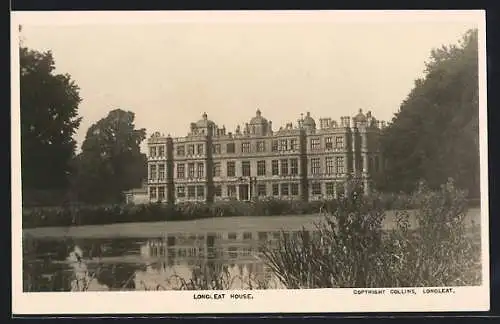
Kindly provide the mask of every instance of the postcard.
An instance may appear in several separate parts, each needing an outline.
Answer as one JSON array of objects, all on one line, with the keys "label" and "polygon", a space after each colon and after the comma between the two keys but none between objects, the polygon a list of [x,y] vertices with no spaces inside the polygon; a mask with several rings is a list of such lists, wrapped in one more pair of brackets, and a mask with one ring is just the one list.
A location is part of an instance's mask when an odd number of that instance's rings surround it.
[{"label": "postcard", "polygon": [[64,12],[12,12],[12,214],[13,314],[111,314],[317,313],[489,311],[488,194],[485,11],[254,11]]}]

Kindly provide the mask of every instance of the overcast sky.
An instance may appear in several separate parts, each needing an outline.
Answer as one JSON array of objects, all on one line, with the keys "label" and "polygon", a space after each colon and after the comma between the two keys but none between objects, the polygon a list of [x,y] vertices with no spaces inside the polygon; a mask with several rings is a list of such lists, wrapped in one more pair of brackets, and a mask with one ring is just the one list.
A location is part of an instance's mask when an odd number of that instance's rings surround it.
[{"label": "overcast sky", "polygon": [[210,119],[232,132],[238,123],[242,125],[254,116],[257,108],[262,111],[262,115],[272,121],[275,129],[287,122],[294,122],[308,110],[314,118],[352,116],[360,109],[371,110],[378,119],[390,120],[414,85],[414,80],[421,75],[432,48],[457,42],[467,29],[477,27],[469,20],[446,20],[439,17],[422,22],[409,17],[394,22],[389,19],[375,22],[339,22],[334,19],[303,22],[272,21],[254,22],[247,20],[220,23],[195,21],[154,24],[108,24],[38,25],[23,23],[22,37],[26,46],[39,50],[52,50],[58,73],[69,73],[81,89],[82,102],[78,110],[83,120],[76,138],[80,145],[89,126],[105,116],[112,109],[119,108],[136,112],[136,127],[146,128],[148,135],[156,131],[175,136],[185,136],[191,122],[199,120],[205,111]]}]

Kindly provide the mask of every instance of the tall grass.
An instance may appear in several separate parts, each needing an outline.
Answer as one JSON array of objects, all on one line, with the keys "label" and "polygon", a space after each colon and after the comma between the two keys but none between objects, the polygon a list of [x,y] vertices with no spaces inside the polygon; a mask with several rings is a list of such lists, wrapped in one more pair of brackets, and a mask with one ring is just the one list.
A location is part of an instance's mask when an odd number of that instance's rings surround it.
[{"label": "tall grass", "polygon": [[479,232],[477,226],[467,227],[465,221],[467,202],[465,192],[456,188],[451,180],[438,191],[431,191],[423,183],[411,198],[418,206],[413,212],[418,224],[414,229],[409,226],[410,211],[397,211],[397,229],[385,232],[381,226],[385,216],[385,207],[379,196],[362,197],[356,189],[350,196],[343,198],[329,216],[317,224],[317,235],[311,235],[304,230],[296,237],[283,234],[275,247],[268,245],[264,247],[264,259],[287,288],[335,288],[380,287],[440,286],[461,285],[479,285],[481,281]]}]

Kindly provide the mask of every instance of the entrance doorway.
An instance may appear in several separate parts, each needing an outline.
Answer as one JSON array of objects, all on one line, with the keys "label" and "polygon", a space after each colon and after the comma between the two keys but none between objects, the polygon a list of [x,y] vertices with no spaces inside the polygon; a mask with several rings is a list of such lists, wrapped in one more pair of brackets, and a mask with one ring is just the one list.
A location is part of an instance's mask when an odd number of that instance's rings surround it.
[{"label": "entrance doorway", "polygon": [[245,201],[249,200],[249,185],[247,184],[240,184],[239,187],[239,200],[241,200]]}]

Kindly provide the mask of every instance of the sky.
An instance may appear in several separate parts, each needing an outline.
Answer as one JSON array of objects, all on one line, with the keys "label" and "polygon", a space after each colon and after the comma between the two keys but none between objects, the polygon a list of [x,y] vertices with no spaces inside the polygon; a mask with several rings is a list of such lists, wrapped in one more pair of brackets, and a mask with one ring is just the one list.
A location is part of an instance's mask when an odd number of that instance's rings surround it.
[{"label": "sky", "polygon": [[95,21],[91,23],[72,24],[23,22],[22,38],[24,45],[37,50],[52,50],[57,73],[68,73],[79,86],[82,99],[78,114],[84,118],[75,137],[80,146],[89,127],[113,109],[134,111],[136,128],[146,128],[148,136],[156,131],[173,136],[185,136],[189,130],[189,124],[200,119],[203,112],[220,126],[225,125],[229,132],[250,120],[260,108],[264,117],[272,121],[275,129],[289,122],[295,123],[302,113],[310,112],[313,118],[330,117],[338,121],[341,116],[354,116],[359,109],[370,110],[378,120],[390,120],[412,88],[416,78],[421,77],[432,49],[442,45],[456,43],[469,28],[478,27],[469,19],[443,19],[439,17],[425,20],[412,19],[413,15],[403,19],[359,20],[354,21],[330,19],[304,20],[269,19],[261,21],[246,19],[225,21],[196,19],[153,23],[135,23]]}]

